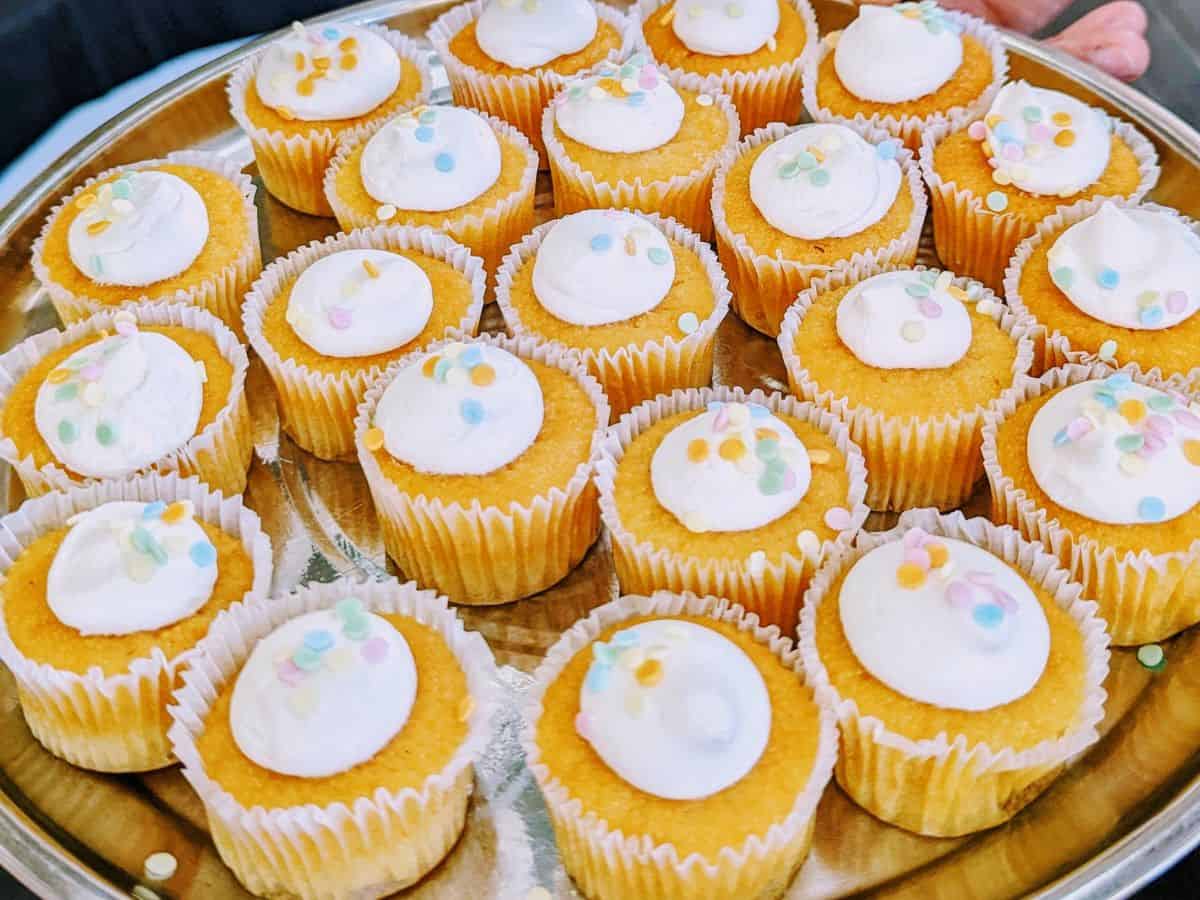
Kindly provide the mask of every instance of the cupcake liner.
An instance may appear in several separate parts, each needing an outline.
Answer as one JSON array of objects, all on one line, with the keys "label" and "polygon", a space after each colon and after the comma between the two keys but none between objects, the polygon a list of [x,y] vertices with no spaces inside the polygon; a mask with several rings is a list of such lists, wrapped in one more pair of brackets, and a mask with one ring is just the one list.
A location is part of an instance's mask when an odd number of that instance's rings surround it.
[{"label": "cupcake liner", "polygon": [[[734,232],[727,223],[724,208],[727,174],[736,161],[759,146],[783,138],[795,129],[778,123],[774,123],[753,133],[721,156],[713,184],[712,207],[718,254],[729,278],[735,313],[750,326],[772,338],[777,337],[784,314],[799,293],[809,287],[814,279],[843,267],[865,264],[908,266],[915,264],[928,204],[916,165],[910,152],[902,148],[898,156],[914,206],[913,214],[905,232],[884,246],[857,253],[830,266],[809,264],[758,253],[742,234]],[[891,139],[887,132],[871,127],[863,128],[851,123],[850,127],[872,143]]]},{"label": "cupcake liner", "polygon": [[[126,672],[107,676],[95,665],[82,675],[31,659],[18,650],[9,634],[0,596],[0,659],[14,676],[26,721],[36,739],[51,753],[78,767],[105,772],[139,772],[170,766],[174,759],[167,738],[167,705],[176,682],[195,654],[194,648],[169,659],[159,648],[133,661]],[[263,601],[269,589],[272,571],[271,545],[255,512],[243,506],[241,497],[224,498],[194,479],[152,474],[128,480],[96,483],[26,501],[18,510],[0,519],[0,579],[4,579],[15,561],[34,541],[51,531],[67,526],[70,517],[112,501],[192,501],[197,518],[218,526],[239,540],[254,566],[253,585],[240,602],[249,606]]]},{"label": "cupcake liner", "polygon": [[[32,248],[31,264],[36,278],[44,288],[63,323],[69,325],[97,314],[140,303],[175,303],[186,304],[208,310],[241,336],[240,305],[244,294],[261,271],[262,265],[257,212],[254,201],[256,188],[237,162],[212,153],[188,150],[169,153],[166,157],[108,169],[85,181],[53,208]],[[118,305],[104,303],[92,297],[76,294],[54,281],[44,257],[46,240],[51,227],[59,215],[94,185],[121,172],[154,168],[164,164],[174,164],[196,167],[216,173],[234,184],[242,196],[249,240],[235,260],[194,287],[160,296],[153,295],[154,285],[129,288],[129,299]]]},{"label": "cupcake liner", "polygon": [[[693,232],[672,219],[639,212],[640,217],[701,259],[716,301],[713,311],[692,333],[681,338],[671,335],[651,336],[639,346],[627,345],[614,350],[564,346],[565,350],[577,356],[602,386],[610,404],[610,419],[614,420],[641,402],[677,388],[704,387],[711,383],[716,332],[729,309],[730,295],[725,276],[713,251]],[[521,268],[532,261],[546,235],[555,223],[549,222],[537,227],[509,252],[497,274],[496,299],[510,333],[516,336],[529,336],[545,342],[548,338],[525,327],[511,301],[512,282]]]},{"label": "cupcake liner", "polygon": [[[1060,525],[1058,519],[1035,502],[1000,466],[996,444],[998,427],[1021,405],[1050,391],[1113,374],[1114,369],[1101,363],[1086,365],[1069,364],[1046,372],[1039,380],[1026,379],[1022,390],[993,406],[984,417],[982,455],[991,493],[991,518],[1019,529],[1026,539],[1040,541],[1082,585],[1086,595],[1096,600],[1116,646],[1131,646],[1162,640],[1200,621],[1200,536],[1191,541],[1186,550],[1157,554],[1146,551],[1122,551],[1088,535],[1076,534]],[[1171,387],[1131,366],[1123,368],[1137,382],[1165,390]]]},{"label": "cupcake liner", "polygon": [[[378,402],[397,371],[426,353],[434,353],[451,342],[444,340],[400,359],[370,386],[358,410],[356,437],[358,456],[376,508],[387,552],[406,576],[442,592],[457,604],[492,605],[514,601],[538,592],[560,581],[579,563],[596,538],[599,528],[599,513],[590,459],[578,464],[567,483],[554,486],[527,505],[511,501],[506,507],[484,506],[474,499],[467,504],[405,493],[385,477],[373,453],[366,449],[362,438],[372,422]],[[596,418],[592,440],[593,455],[608,422],[608,403],[599,385],[574,357],[558,345],[541,343],[532,338],[483,335],[466,343],[486,344],[503,349],[518,357],[556,367],[572,375],[595,406]]]},{"label": "cupcake liner", "polygon": [[[712,183],[720,156],[716,153],[700,167],[686,174],[673,175],[670,179],[645,181],[634,171],[631,180],[601,181],[571,158],[555,131],[555,100],[546,106],[541,122],[541,135],[548,159],[552,178],[556,215],[560,217],[579,210],[605,208],[627,208],[674,218],[709,241],[712,237],[712,211],[710,203]],[[732,149],[740,135],[737,112],[726,93],[710,93],[715,105],[725,114],[729,137],[721,150]],[[676,88],[699,93],[705,92],[708,88],[699,76],[659,69]]]},{"label": "cupcake liner", "polygon": [[544,796],[565,867],[587,896],[604,899],[624,897],[677,897],[681,898],[766,897],[781,893],[807,855],[811,841],[816,808],[831,775],[837,754],[836,719],[829,704],[813,693],[820,710],[820,733],[813,771],[785,817],[763,833],[750,836],[739,845],[723,847],[714,859],[694,852],[681,859],[674,844],[656,842],[650,835],[626,835],[584,807],[553,775],[543,760],[535,737],[545,692],[575,655],[597,639],[605,629],[636,616],[697,616],[731,624],[770,649],[784,667],[811,686],[794,643],[774,626],[761,626],[756,617],[728,600],[662,591],[649,596],[624,596],[592,611],[559,638],[538,668],[523,710],[526,725],[520,737],[528,764]]},{"label": "cupcake liner", "polygon": [[[943,516],[928,508],[906,511],[895,529],[881,533],[862,532],[853,546],[821,568],[808,591],[798,633],[803,666],[821,700],[835,708],[841,736],[841,749],[836,772],[838,782],[854,801],[882,820],[921,834],[945,837],[963,835],[1005,822],[1043,791],[1060,771],[1098,740],[1106,696],[1103,684],[1109,670],[1108,636],[1094,604],[1080,599],[1080,587],[1040,545],[1025,540],[1011,527],[994,525],[983,518],[967,519],[958,511]],[[888,723],[860,713],[854,700],[843,698],[832,683],[816,646],[816,616],[836,578],[871,549],[899,539],[912,527],[982,547],[1015,568],[1028,580],[1046,590],[1078,625],[1083,638],[1086,666],[1086,691],[1078,719],[1069,733],[1023,750],[981,743],[969,744],[965,736],[942,733],[933,739],[913,740],[889,728]]]},{"label": "cupcake liner", "polygon": [[[161,473],[177,472],[183,477],[193,476],[229,497],[244,492],[253,448],[251,421],[244,390],[248,361],[246,351],[234,334],[215,316],[194,306],[149,302],[126,307],[143,326],[181,326],[208,336],[214,341],[221,355],[234,369],[228,400],[215,419],[176,450],[127,477],[154,471]],[[64,330],[53,329],[33,335],[0,356],[0,409],[23,376],[48,354],[98,332],[113,329],[117,310],[113,308],[71,325]],[[50,491],[90,485],[105,479],[73,476],[55,461],[37,468],[31,455],[21,457],[12,438],[0,431],[0,458],[11,465],[29,495],[36,496]]]},{"label": "cupcake liner", "polygon": [[[785,317],[779,340],[791,392],[833,413],[848,428],[850,437],[863,451],[868,475],[867,503],[872,509],[897,511],[925,505],[948,510],[967,502],[984,473],[980,451],[984,406],[930,418],[898,417],[864,404],[852,405],[844,394],[815,382],[795,350],[795,340],[807,312],[822,295],[899,267],[862,261],[819,280],[800,295]],[[1028,335],[1028,322],[1008,310],[991,291],[965,278],[956,278],[952,284],[964,290],[979,291],[976,302],[991,302],[990,316],[1018,347],[1009,382],[997,400],[1016,396],[1033,360],[1033,344]]]},{"label": "cupcake liner", "polygon": [[472,301],[464,317],[444,336],[471,337],[477,332],[483,307],[486,279],[481,260],[464,247],[432,229],[383,225],[311,242],[270,264],[248,293],[243,310],[244,327],[251,346],[264,363],[276,387],[282,424],[298,445],[322,459],[354,458],[354,423],[358,406],[370,382],[384,372],[384,367],[376,364],[363,368],[347,368],[336,374],[315,371],[289,358],[284,360],[262,332],[264,314],[283,289],[319,259],[348,249],[416,250],[425,256],[445,261],[471,282]]},{"label": "cupcake liner", "polygon": [[[336,129],[328,123],[313,122],[311,132],[289,136],[254,124],[247,113],[245,101],[248,87],[257,74],[265,50],[242,62],[231,75],[226,88],[231,115],[250,139],[259,173],[268,192],[282,203],[303,213],[325,217],[335,215],[324,193],[324,175],[337,150],[339,142],[363,135],[375,120],[371,120],[343,129]],[[400,33],[379,25],[365,25],[369,29],[392,46],[400,57],[416,66],[421,77],[421,89],[403,109],[427,102],[433,91],[432,78],[427,59],[428,55],[415,41]]]},{"label": "cupcake liner", "polygon": [[[610,538],[617,577],[623,593],[649,594],[659,590],[725,597],[757,616],[759,620],[790,632],[795,626],[804,592],[821,560],[850,543],[870,512],[864,501],[867,490],[867,474],[860,449],[853,443],[845,426],[831,413],[787,395],[720,387],[673,391],[637,406],[612,426],[595,456],[596,484],[600,492],[600,512]],[[657,422],[686,411],[703,409],[712,401],[762,404],[775,413],[791,416],[814,425],[829,435],[844,458],[850,488],[844,507],[850,514],[852,525],[821,545],[814,558],[798,548],[778,558],[768,557],[761,562],[703,557],[657,545],[631,532],[621,521],[615,498],[615,481],[619,464],[633,440]]]},{"label": "cupcake liner", "polygon": [[[453,847],[461,833],[474,780],[473,764],[488,743],[490,723],[499,706],[493,654],[478,633],[467,632],[444,598],[390,578],[382,581],[348,580],[309,585],[258,606],[235,606],[217,620],[175,694],[169,738],[183,766],[183,774],[204,803],[211,832],[221,857],[247,889],[260,896],[367,900],[388,895],[417,881],[438,864]],[[219,772],[207,772],[196,743],[219,692],[238,673],[257,641],[289,620],[313,611],[328,609],[347,596],[357,597],[370,610],[408,616],[437,631],[463,668],[473,703],[467,736],[443,769],[427,778],[420,788],[390,789],[385,785],[349,804],[341,803],[284,807],[244,806],[222,787]]]},{"label": "cupcake liner", "polygon": [[[936,251],[937,255],[948,268],[960,274],[975,278],[994,290],[1002,291],[1005,269],[1021,241],[1034,232],[1038,222],[1013,212],[995,213],[985,209],[983,199],[943,178],[934,170],[934,154],[937,144],[952,132],[969,127],[969,122],[963,120],[956,123],[933,124],[924,131],[919,158],[920,169],[930,193]],[[1157,153],[1152,143],[1128,123],[1112,118],[1114,132],[1130,147],[1138,161],[1140,183],[1130,200],[1138,203],[1157,182],[1160,172]],[[1070,199],[1065,197],[1063,205],[1070,205]]]}]

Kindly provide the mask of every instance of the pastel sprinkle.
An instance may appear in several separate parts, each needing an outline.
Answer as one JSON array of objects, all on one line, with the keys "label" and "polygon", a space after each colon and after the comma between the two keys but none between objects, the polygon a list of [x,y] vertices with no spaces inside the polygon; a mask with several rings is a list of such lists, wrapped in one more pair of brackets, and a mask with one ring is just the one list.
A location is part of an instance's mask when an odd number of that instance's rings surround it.
[{"label": "pastel sprinkle", "polygon": [[470,379],[473,384],[480,387],[486,387],[490,385],[494,382],[496,377],[494,368],[490,365],[485,363],[479,363],[472,367],[470,371]]},{"label": "pastel sprinkle", "polygon": [[913,343],[920,341],[925,335],[926,331],[925,327],[921,322],[914,320],[910,320],[903,323],[900,330],[900,334],[905,341]]},{"label": "pastel sprinkle", "polygon": [[1140,324],[1148,326],[1153,326],[1159,324],[1162,320],[1164,316],[1163,309],[1157,306],[1140,309],[1138,316]]},{"label": "pastel sprinkle", "polygon": [[747,450],[745,445],[741,439],[737,438],[730,438],[723,441],[720,445],[718,451],[721,458],[729,461],[734,462],[740,459],[746,454]]},{"label": "pastel sprinkle", "polygon": [[1188,295],[1181,291],[1170,291],[1166,297],[1166,306],[1169,313],[1176,314],[1183,312],[1188,303]]},{"label": "pastel sprinkle", "polygon": [[1182,442],[1182,450],[1184,455],[1188,462],[1195,466],[1200,466],[1200,440],[1190,439]]},{"label": "pastel sprinkle", "polygon": [[71,377],[71,373],[68,369],[62,368],[57,368],[50,371],[47,376],[46,381],[51,384],[60,384],[67,381]]},{"label": "pastel sprinkle", "polygon": [[1200,429],[1200,418],[1191,412],[1186,410],[1177,410],[1172,413],[1175,422],[1189,429]]},{"label": "pastel sprinkle", "polygon": [[295,666],[301,670],[308,672],[313,671],[320,667],[321,662],[321,658],[320,654],[304,646],[302,646],[293,652],[291,659]]},{"label": "pastel sprinkle", "polygon": [[897,583],[903,588],[910,590],[914,590],[921,587],[925,583],[926,577],[926,573],[925,569],[911,562],[904,562],[898,568],[896,573],[897,577]]},{"label": "pastel sprinkle", "polygon": [[1026,122],[1037,123],[1043,118],[1043,113],[1040,107],[1030,105],[1022,108],[1022,116]]},{"label": "pastel sprinkle", "polygon": [[882,160],[886,161],[890,161],[896,158],[898,151],[897,142],[889,141],[885,141],[877,145],[876,149],[878,157]]},{"label": "pastel sprinkle", "polygon": [[1121,456],[1118,465],[1122,472],[1131,477],[1136,477],[1142,474],[1145,470],[1147,466],[1146,460],[1140,456],[1135,454],[1129,454]]},{"label": "pastel sprinkle", "polygon": [[420,126],[414,131],[414,136],[417,141],[425,143],[431,142],[434,138],[435,134],[433,129],[427,126]]},{"label": "pastel sprinkle", "polygon": [[345,330],[351,327],[353,319],[353,314],[350,309],[343,307],[330,307],[327,312],[328,321],[333,328],[337,330]]},{"label": "pastel sprinkle", "polygon": [[984,603],[974,607],[972,614],[973,620],[981,627],[988,629],[993,629],[999,626],[1003,622],[1004,613],[999,605],[992,603]]},{"label": "pastel sprinkle", "polygon": [[276,668],[276,672],[279,680],[289,686],[293,687],[300,683],[303,679],[303,672],[290,657],[281,663]]},{"label": "pastel sprinkle", "polygon": [[323,652],[331,648],[334,643],[334,637],[329,631],[322,629],[318,629],[307,632],[304,637],[304,645],[311,650],[318,652]]},{"label": "pastel sprinkle", "polygon": [[930,286],[922,282],[918,281],[905,286],[905,290],[908,295],[917,298],[929,297],[930,292]]},{"label": "pastel sprinkle", "polygon": [[1054,139],[1054,143],[1058,146],[1064,148],[1068,148],[1072,146],[1076,143],[1076,135],[1074,131],[1068,129],[1059,132]]},{"label": "pastel sprinkle", "polygon": [[997,191],[993,191],[988,194],[986,198],[986,204],[989,210],[996,212],[1002,212],[1008,208],[1008,198],[1004,193]]},{"label": "pastel sprinkle", "polygon": [[613,238],[608,234],[602,233],[593,236],[589,243],[590,249],[594,252],[601,253],[609,251],[613,244]]},{"label": "pastel sprinkle", "polygon": [[1147,410],[1146,405],[1137,399],[1127,399],[1120,403],[1118,408],[1119,414],[1132,424],[1136,425],[1146,418],[1147,414]]},{"label": "pastel sprinkle", "polygon": [[460,413],[464,421],[471,425],[476,425],[483,421],[485,417],[485,412],[482,405],[477,399],[467,397],[460,403]]},{"label": "pastel sprinkle", "polygon": [[1071,115],[1065,112],[1057,112],[1052,115],[1051,120],[1055,126],[1066,127],[1072,124],[1073,121]]},{"label": "pastel sprinkle", "polygon": [[942,314],[942,309],[940,305],[930,298],[923,298],[918,303],[918,308],[920,312],[924,317],[932,319],[940,318]]},{"label": "pastel sprinkle", "polygon": [[163,500],[157,500],[149,503],[143,508],[142,519],[148,521],[160,518],[164,513],[168,505]]},{"label": "pastel sprinkle", "polygon": [[95,433],[95,438],[100,445],[106,447],[110,446],[116,442],[117,436],[115,427],[111,423],[102,422],[97,425]]},{"label": "pastel sprinkle", "polygon": [[190,546],[189,551],[189,555],[193,563],[197,566],[203,568],[210,566],[215,563],[217,556],[215,547],[210,543],[206,541],[197,541]]},{"label": "pastel sprinkle", "polygon": [[650,261],[656,265],[663,265],[670,261],[670,255],[668,251],[659,247],[653,247],[648,250],[647,255]]},{"label": "pastel sprinkle", "polygon": [[987,136],[987,125],[982,121],[974,121],[968,128],[968,135],[972,140],[979,141],[985,140]]},{"label": "pastel sprinkle", "polygon": [[677,324],[681,332],[686,335],[694,333],[699,327],[699,321],[696,313],[689,311],[680,315]]},{"label": "pastel sprinkle", "polygon": [[831,181],[831,177],[828,171],[824,169],[816,169],[809,174],[809,180],[812,185],[816,187],[826,187]]},{"label": "pastel sprinkle", "polygon": [[849,529],[853,525],[853,520],[849,511],[841,507],[831,507],[824,515],[823,519],[825,524],[830,528],[836,531],[841,531]]},{"label": "pastel sprinkle", "polygon": [[442,152],[435,157],[434,164],[435,168],[440,172],[444,173],[448,173],[453,171],[455,167],[455,161],[452,155],[446,152]]},{"label": "pastel sprinkle", "polygon": [[142,526],[136,526],[130,534],[130,542],[138,551],[150,557],[159,565],[165,564],[168,560],[166,552],[154,536]]},{"label": "pastel sprinkle", "polygon": [[1120,276],[1117,271],[1109,267],[1104,267],[1097,275],[1097,283],[1102,287],[1106,289],[1114,289],[1120,284]]},{"label": "pastel sprinkle", "polygon": [[378,450],[383,447],[385,440],[384,432],[376,426],[366,431],[363,439],[364,445],[368,450],[373,452]]},{"label": "pastel sprinkle", "polygon": [[1136,657],[1139,663],[1146,668],[1155,671],[1161,670],[1165,665],[1166,659],[1164,650],[1159,644],[1149,644],[1141,647],[1137,650]]},{"label": "pastel sprinkle", "polygon": [[381,662],[388,656],[389,646],[385,639],[380,637],[373,637],[365,642],[362,646],[361,651],[363,657],[368,663],[373,665]]},{"label": "pastel sprinkle", "polygon": [[1052,275],[1052,279],[1057,286],[1064,290],[1069,290],[1074,282],[1074,272],[1071,268],[1063,266],[1055,269]]},{"label": "pastel sprinkle", "polygon": [[1140,500],[1137,509],[1138,515],[1143,521],[1156,522],[1161,521],[1165,516],[1166,510],[1164,502],[1160,498],[1153,496],[1146,496]]},{"label": "pastel sprinkle", "polygon": [[1073,441],[1077,441],[1092,431],[1094,427],[1090,420],[1085,417],[1079,417],[1069,422],[1065,430],[1069,439]]},{"label": "pastel sprinkle", "polygon": [[1122,435],[1116,439],[1116,444],[1117,448],[1124,453],[1133,453],[1143,448],[1145,440],[1141,434],[1135,433]]},{"label": "pastel sprinkle", "polygon": [[692,440],[688,445],[687,451],[688,459],[693,463],[699,463],[703,462],[708,458],[709,452],[709,446],[707,441],[698,438]]},{"label": "pastel sprinkle", "polygon": [[1101,343],[1098,349],[1098,355],[1101,360],[1106,361],[1110,361],[1114,359],[1117,351],[1118,346],[1115,340],[1110,339]]},{"label": "pastel sprinkle", "polygon": [[174,524],[193,515],[193,510],[190,501],[175,501],[170,504],[162,511],[161,516],[163,522],[169,525]]},{"label": "pastel sprinkle", "polygon": [[66,444],[74,442],[78,436],[78,428],[73,422],[67,419],[62,419],[57,426],[57,432],[59,440]]}]

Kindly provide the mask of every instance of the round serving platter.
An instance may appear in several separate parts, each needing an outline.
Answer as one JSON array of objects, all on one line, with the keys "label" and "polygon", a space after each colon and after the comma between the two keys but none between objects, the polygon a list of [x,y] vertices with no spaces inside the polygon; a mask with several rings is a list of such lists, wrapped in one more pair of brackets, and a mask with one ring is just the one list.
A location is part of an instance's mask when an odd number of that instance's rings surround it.
[{"label": "round serving platter", "polygon": [[[1118,897],[1133,892],[1200,841],[1200,637],[1189,632],[1164,645],[1168,662],[1161,672],[1145,670],[1130,651],[1114,652],[1103,740],[1070,768],[1042,797],[1005,826],[965,839],[927,839],[883,824],[857,807],[831,784],[819,809],[812,854],[786,896],[791,900],[864,894],[892,897]],[[78,771],[36,744],[21,718],[12,677],[0,667],[0,864],[45,898],[219,898],[248,896],[221,862],[209,839],[201,805],[176,770],[119,778]],[[198,69],[133,106],[76,145],[0,213],[0,347],[57,324],[53,310],[31,275],[28,252],[52,204],[86,177],[108,167],[191,147],[215,151],[252,166],[250,147],[228,113],[223,83],[235,65],[270,38],[264,38]],[[296,448],[279,429],[271,380],[256,362],[249,383],[257,444],[245,500],[259,513],[276,551],[275,591],[346,575],[395,571],[385,556],[364,479],[355,465],[321,462]],[[464,838],[441,867],[404,897],[525,898],[541,887],[555,897],[578,897],[559,863],[544,809],[520,757],[511,708],[497,723],[497,735],[479,769],[479,788]],[[1156,143],[1164,171],[1151,199],[1200,218],[1200,192],[1189,189],[1200,174],[1200,135],[1147,97],[1068,57],[1020,36],[1007,35],[1012,75],[1069,92],[1135,123]],[[515,703],[546,648],[571,624],[617,592],[609,552],[603,537],[571,575],[545,593],[506,607],[462,610],[466,622],[485,636],[502,666],[501,681]],[[714,380],[719,384],[787,390],[777,346],[729,316],[719,335]],[[334,221],[299,215],[270,198],[260,187],[257,198],[265,262],[337,230]],[[393,0],[360,4],[317,19],[385,23],[417,38],[455,0]],[[822,32],[844,26],[853,7],[831,0],[814,0]],[[172,854],[178,867],[165,882],[148,879],[144,860],[158,851]],[[11,510],[24,499],[17,481],[7,476],[0,481],[0,505]],[[550,217],[549,182],[543,173],[537,201],[543,218]],[[485,311],[484,331],[504,330],[497,309]],[[981,494],[965,510],[978,515],[987,509]],[[437,72],[438,101],[449,100],[444,77]],[[888,527],[889,517],[875,515],[869,527]],[[926,248],[923,261],[937,263]]]}]

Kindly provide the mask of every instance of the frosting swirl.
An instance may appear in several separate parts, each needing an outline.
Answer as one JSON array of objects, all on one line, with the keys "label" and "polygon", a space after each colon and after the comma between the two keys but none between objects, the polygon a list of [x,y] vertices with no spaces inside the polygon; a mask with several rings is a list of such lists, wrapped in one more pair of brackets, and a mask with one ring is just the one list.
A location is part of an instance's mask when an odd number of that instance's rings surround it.
[{"label": "frosting swirl", "polygon": [[682,123],[685,110],[683,101],[674,88],[653,65],[645,64],[640,55],[621,65],[603,63],[594,75],[576,79],[555,100],[555,122],[560,130],[570,138],[598,150],[617,153],[639,153],[664,145],[675,137]]},{"label": "frosting swirl", "polygon": [[590,45],[597,32],[599,19],[590,0],[492,0],[484,8],[476,23],[475,38],[481,50],[492,59],[517,69],[530,69],[542,66],[561,56],[575,53]]},{"label": "frosting swirl", "polygon": [[780,25],[778,0],[678,0],[672,24],[674,34],[692,52],[710,56],[734,56],[754,53],[773,40]]},{"label": "frosting swirl", "polygon": [[865,100],[883,103],[901,103],[932,94],[948,82],[963,62],[963,44],[959,27],[934,3],[899,3],[892,7],[860,6],[857,18],[840,34],[834,53],[834,67],[839,80],[855,96]]}]

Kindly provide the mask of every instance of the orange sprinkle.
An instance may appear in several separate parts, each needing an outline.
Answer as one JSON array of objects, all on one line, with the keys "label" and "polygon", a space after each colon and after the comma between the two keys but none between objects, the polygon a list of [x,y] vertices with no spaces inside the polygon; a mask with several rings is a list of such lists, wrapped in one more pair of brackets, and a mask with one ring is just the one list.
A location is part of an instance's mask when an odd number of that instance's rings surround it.
[{"label": "orange sprinkle", "polygon": [[989,129],[993,129],[1003,120],[1002,117],[997,114],[990,114],[985,117],[985,123]]},{"label": "orange sprinkle", "polygon": [[722,442],[719,449],[719,455],[724,459],[732,462],[736,461],[744,456],[746,452],[746,445],[738,438],[729,438]]},{"label": "orange sprinkle", "polygon": [[305,69],[306,63],[305,57],[303,53],[299,51],[297,51],[294,56],[294,64],[296,72],[301,72]]},{"label": "orange sprinkle", "polygon": [[373,427],[366,431],[363,438],[364,444],[369,451],[375,451],[380,449],[384,444],[384,434],[381,429]]},{"label": "orange sprinkle", "polygon": [[1069,127],[1072,123],[1072,117],[1067,112],[1057,112],[1052,115],[1051,120],[1053,124],[1059,127]]},{"label": "orange sprinkle", "polygon": [[1200,466],[1200,440],[1192,439],[1183,441],[1182,448],[1186,459],[1193,465]]},{"label": "orange sprinkle", "polygon": [[693,440],[689,443],[687,452],[689,461],[693,463],[699,463],[703,462],[708,458],[709,452],[708,441],[698,438]]},{"label": "orange sprinkle", "polygon": [[947,548],[944,544],[938,543],[928,543],[924,548],[929,557],[932,568],[939,569],[943,567],[949,560],[949,553]]},{"label": "orange sprinkle", "polygon": [[354,51],[357,47],[357,41],[355,37],[351,36],[345,38],[339,42],[338,49],[344,52],[349,52]]},{"label": "orange sprinkle", "polygon": [[901,564],[897,570],[897,581],[901,587],[912,590],[919,588],[925,583],[926,577],[925,571],[919,566],[914,563],[906,562]]},{"label": "orange sprinkle", "polygon": [[315,83],[311,77],[305,77],[298,82],[296,86],[297,93],[301,96],[310,96],[314,93]]},{"label": "orange sprinkle", "polygon": [[315,57],[313,60],[314,67],[319,70],[325,70],[330,68],[332,60],[328,57]]},{"label": "orange sprinkle", "polygon": [[363,267],[370,278],[377,278],[381,275],[379,270],[372,261],[368,259],[364,259],[362,262]]},{"label": "orange sprinkle", "polygon": [[177,501],[168,505],[161,515],[161,520],[168,525],[182,520],[188,515],[188,505],[181,501]]},{"label": "orange sprinkle", "polygon": [[613,96],[619,99],[628,96],[627,92],[623,88],[619,79],[609,77],[605,77],[597,80],[597,85]]},{"label": "orange sprinkle", "polygon": [[295,119],[295,114],[289,107],[281,106],[276,109],[280,116],[286,120],[291,120]]},{"label": "orange sprinkle", "polygon": [[472,383],[477,386],[484,387],[492,384],[495,379],[495,371],[493,367],[485,363],[479,363],[470,370],[470,375]]},{"label": "orange sprinkle", "polygon": [[422,367],[422,374],[428,378],[433,378],[436,366],[440,360],[440,356],[435,355],[427,358]]},{"label": "orange sprinkle", "polygon": [[347,71],[355,69],[358,63],[357,56],[354,54],[346,54],[341,58],[340,65],[342,69]]},{"label": "orange sprinkle", "polygon": [[1065,148],[1073,146],[1076,141],[1076,135],[1074,131],[1070,130],[1063,130],[1058,133],[1054,139],[1056,145]]},{"label": "orange sprinkle", "polygon": [[632,234],[627,234],[624,239],[624,248],[627,255],[631,256],[635,256],[637,252],[636,241]]},{"label": "orange sprinkle", "polygon": [[81,195],[75,200],[76,207],[80,209],[86,209],[98,201],[95,194],[89,192]]},{"label": "orange sprinkle", "polygon": [[654,658],[646,659],[635,671],[635,676],[640,685],[647,687],[653,687],[661,681],[664,675],[664,668],[661,661]]},{"label": "orange sprinkle", "polygon": [[325,78],[328,73],[324,70],[317,69],[312,72],[309,77],[314,81]]},{"label": "orange sprinkle", "polygon": [[758,428],[755,433],[757,440],[771,440],[778,439],[778,434],[773,430],[769,428]]},{"label": "orange sprinkle", "polygon": [[65,382],[72,376],[69,370],[61,368],[56,368],[47,375],[47,382],[53,384],[57,384]]},{"label": "orange sprinkle", "polygon": [[110,220],[102,219],[90,223],[85,227],[88,234],[93,236],[101,234],[109,228],[111,224]]},{"label": "orange sprinkle", "polygon": [[1135,399],[1128,399],[1120,403],[1118,410],[1121,416],[1125,418],[1130,423],[1135,425],[1141,422],[1147,416],[1147,410],[1145,405],[1142,401]]}]

